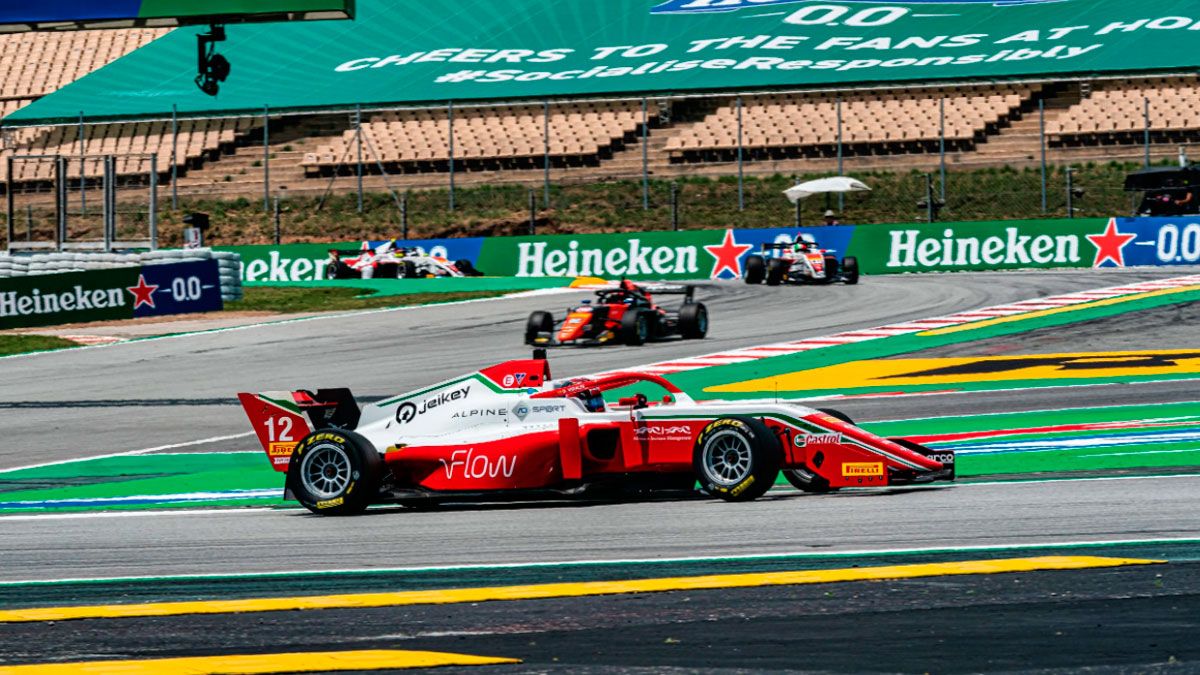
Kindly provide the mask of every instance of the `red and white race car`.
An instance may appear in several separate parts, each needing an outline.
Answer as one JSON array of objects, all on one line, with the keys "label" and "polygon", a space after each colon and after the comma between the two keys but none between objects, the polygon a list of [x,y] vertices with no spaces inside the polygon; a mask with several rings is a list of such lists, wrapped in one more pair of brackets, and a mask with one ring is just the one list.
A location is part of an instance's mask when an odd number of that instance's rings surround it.
[{"label": "red and white race car", "polygon": [[[318,514],[355,514],[378,502],[427,503],[458,499],[502,499],[586,494],[593,489],[692,490],[697,481],[705,492],[728,501],[754,500],[775,484],[780,472],[798,489],[819,492],[851,487],[880,487],[955,479],[953,451],[935,451],[906,440],[881,438],[856,426],[840,413],[777,402],[697,403],[663,377],[632,372],[554,382],[541,349],[530,359],[512,361],[359,408],[348,389],[239,394],[239,399],[274,468],[287,474],[285,495]],[[604,394],[620,388],[636,392],[613,403],[605,402]],[[655,388],[665,395],[653,399],[645,393]]]},{"label": "red and white race car", "polygon": [[330,279],[415,278],[481,276],[471,261],[464,259],[452,262],[445,258],[427,255],[422,250],[397,247],[396,241],[392,240],[372,249],[366,241],[359,250],[348,250],[330,249],[325,276]]},{"label": "red and white race car", "polygon": [[767,243],[762,246],[762,255],[750,255],[746,260],[744,281],[748,284],[756,285],[764,282],[771,287],[786,284],[830,284],[838,281],[852,286],[858,283],[860,274],[857,257],[847,256],[839,261],[832,249],[823,249],[811,234],[801,233],[792,243]]}]

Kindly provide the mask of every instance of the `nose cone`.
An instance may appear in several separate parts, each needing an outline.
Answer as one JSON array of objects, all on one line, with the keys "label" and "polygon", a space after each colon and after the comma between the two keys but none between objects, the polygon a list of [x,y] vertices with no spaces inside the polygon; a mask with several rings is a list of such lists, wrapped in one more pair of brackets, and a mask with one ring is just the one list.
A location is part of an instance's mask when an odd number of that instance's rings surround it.
[{"label": "nose cone", "polygon": [[563,324],[558,333],[558,341],[562,342],[567,341],[576,340],[584,337],[584,332],[591,319],[591,312],[572,312],[566,319]]}]

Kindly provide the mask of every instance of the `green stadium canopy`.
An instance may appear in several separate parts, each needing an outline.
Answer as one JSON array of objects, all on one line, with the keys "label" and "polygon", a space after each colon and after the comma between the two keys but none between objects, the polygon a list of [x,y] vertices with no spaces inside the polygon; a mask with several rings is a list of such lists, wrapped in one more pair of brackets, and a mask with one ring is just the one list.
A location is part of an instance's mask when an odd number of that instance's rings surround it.
[{"label": "green stadium canopy", "polygon": [[194,86],[197,28],[182,28],[12,114],[5,122],[24,124],[74,120],[82,113],[91,121],[169,116],[174,105],[185,117],[242,112],[318,110],[478,101],[717,91],[875,86],[916,81],[960,81],[1021,78],[1052,79],[1063,76],[1129,72],[1187,72],[1200,62],[1200,3],[1190,0],[898,0],[893,2],[782,0],[358,0],[355,21],[230,26],[219,50],[234,66],[218,97],[207,97]]}]

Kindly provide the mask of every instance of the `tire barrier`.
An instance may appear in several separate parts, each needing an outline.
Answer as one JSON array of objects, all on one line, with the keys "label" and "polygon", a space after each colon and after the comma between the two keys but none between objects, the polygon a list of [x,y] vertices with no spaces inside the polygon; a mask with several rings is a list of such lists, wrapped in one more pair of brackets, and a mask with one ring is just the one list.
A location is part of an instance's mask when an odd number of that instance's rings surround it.
[{"label": "tire barrier", "polygon": [[241,300],[243,296],[241,277],[241,258],[239,254],[227,251],[217,251],[207,248],[192,249],[164,249],[144,252],[116,253],[92,252],[54,252],[25,255],[0,254],[0,279],[6,278],[113,269],[126,267],[147,266],[211,260],[215,260],[218,266],[222,300],[226,302]]}]

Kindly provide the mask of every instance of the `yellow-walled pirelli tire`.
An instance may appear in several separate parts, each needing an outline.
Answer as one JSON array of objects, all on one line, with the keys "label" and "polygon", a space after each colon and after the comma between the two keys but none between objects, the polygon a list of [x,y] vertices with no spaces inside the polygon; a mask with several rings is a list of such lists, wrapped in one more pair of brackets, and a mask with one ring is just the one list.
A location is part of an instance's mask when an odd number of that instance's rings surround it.
[{"label": "yellow-walled pirelli tire", "polygon": [[363,512],[377,496],[385,469],[382,457],[365,438],[355,433],[337,429],[321,429],[310,434],[299,442],[290,460],[287,476],[288,487],[296,499],[313,513],[332,516],[357,514]]},{"label": "yellow-walled pirelli tire", "polygon": [[694,470],[702,488],[711,494],[727,501],[750,501],[762,496],[773,486],[778,476],[782,459],[782,450],[778,439],[765,424],[756,419],[738,416],[718,419],[706,426],[696,439],[693,464]]}]

